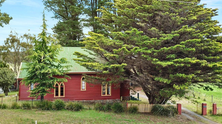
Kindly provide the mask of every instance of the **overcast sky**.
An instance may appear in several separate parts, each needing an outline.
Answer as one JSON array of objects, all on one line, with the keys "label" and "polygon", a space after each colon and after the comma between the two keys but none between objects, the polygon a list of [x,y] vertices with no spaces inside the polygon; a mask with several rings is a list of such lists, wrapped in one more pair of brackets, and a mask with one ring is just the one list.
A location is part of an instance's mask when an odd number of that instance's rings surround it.
[{"label": "overcast sky", "polygon": [[[41,32],[42,19],[42,15],[44,8],[44,4],[43,6],[42,0],[6,0],[0,8],[1,12],[4,12],[9,14],[9,15],[14,18],[10,21],[9,25],[5,25],[2,29],[0,26],[0,45],[4,45],[4,40],[7,38],[10,33],[10,31],[14,31],[18,33],[19,35],[23,35],[25,33],[35,34],[36,35]],[[214,19],[219,21],[221,25],[222,23],[222,0],[202,0],[201,3],[207,3],[206,7],[211,8],[218,8],[219,10],[219,16],[215,17]],[[48,33],[53,33],[51,29],[57,22],[57,20],[52,18],[53,14],[52,12],[45,11],[46,16]],[[88,33],[89,29],[84,29],[84,33]],[[175,0],[178,1],[180,0]]]}]

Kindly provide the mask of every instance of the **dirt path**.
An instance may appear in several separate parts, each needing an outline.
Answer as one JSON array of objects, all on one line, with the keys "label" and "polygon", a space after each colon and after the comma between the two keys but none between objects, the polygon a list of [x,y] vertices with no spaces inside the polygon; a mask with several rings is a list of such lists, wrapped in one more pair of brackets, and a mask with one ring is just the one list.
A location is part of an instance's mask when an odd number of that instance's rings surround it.
[{"label": "dirt path", "polygon": [[193,120],[200,123],[201,124],[220,124],[216,122],[215,122],[204,117],[189,110],[183,107],[182,108],[182,115],[184,115],[188,117],[192,118],[192,120]]},{"label": "dirt path", "polygon": [[[182,108],[182,116],[184,116],[188,119],[196,122],[200,124],[220,124],[218,123],[217,123],[206,118],[187,109],[183,107]],[[139,98],[141,98],[148,99],[146,95],[145,95],[143,91],[137,91],[138,94],[139,92]],[[137,94],[136,94],[132,96],[136,97],[134,98],[137,98]]]}]

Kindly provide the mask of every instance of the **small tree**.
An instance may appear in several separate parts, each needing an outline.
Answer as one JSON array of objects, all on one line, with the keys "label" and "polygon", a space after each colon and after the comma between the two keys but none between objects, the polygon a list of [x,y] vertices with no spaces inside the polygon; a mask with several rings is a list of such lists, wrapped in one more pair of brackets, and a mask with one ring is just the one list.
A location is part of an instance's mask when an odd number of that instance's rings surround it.
[{"label": "small tree", "polygon": [[[27,86],[34,84],[35,84],[35,88],[31,91],[30,97],[36,97],[41,96],[41,101],[43,101],[44,100],[44,96],[48,93],[50,93],[50,89],[54,88],[54,83],[57,82],[65,82],[68,80],[65,78],[69,76],[65,75],[65,74],[68,70],[68,66],[64,66],[62,65],[68,62],[65,58],[58,59],[57,56],[59,53],[61,49],[60,45],[55,44],[55,42],[51,37],[47,36],[46,30],[46,23],[45,16],[43,13],[43,26],[42,24],[43,29],[41,33],[39,35],[38,39],[34,41],[34,45],[32,54],[27,58],[29,58],[31,62],[27,64],[27,68],[25,68],[27,71],[27,77],[24,78],[23,81]],[[54,75],[59,76],[63,78],[58,78]]]},{"label": "small tree", "polygon": [[15,83],[15,75],[13,71],[11,70],[7,64],[1,61],[0,64],[0,88],[1,86],[5,94],[5,96],[7,96],[9,91],[10,86],[14,84],[12,83]]},{"label": "small tree", "polygon": [[[15,32],[14,34],[12,31],[8,38],[4,41],[4,44],[2,48],[2,57],[3,61],[7,62],[12,64],[13,70],[16,75],[17,78],[18,76],[18,72],[19,74],[21,62],[25,60],[26,56],[27,56],[31,53],[27,52],[32,48],[32,46],[31,42],[34,38],[35,37],[29,34],[25,34],[21,36],[20,36]],[[18,89],[18,83],[17,81],[17,85],[16,89]]]}]

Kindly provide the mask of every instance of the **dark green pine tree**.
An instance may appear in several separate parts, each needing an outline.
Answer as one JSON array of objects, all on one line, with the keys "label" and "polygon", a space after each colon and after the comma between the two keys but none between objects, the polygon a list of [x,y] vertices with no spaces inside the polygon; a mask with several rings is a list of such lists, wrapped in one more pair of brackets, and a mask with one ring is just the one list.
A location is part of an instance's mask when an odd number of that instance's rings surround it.
[{"label": "dark green pine tree", "polygon": [[92,32],[96,32],[96,33],[100,32],[104,32],[104,28],[103,27],[95,17],[100,17],[102,16],[102,12],[98,11],[96,11],[102,7],[106,7],[105,8],[112,12],[115,12],[115,9],[112,8],[112,4],[111,3],[115,2],[112,0],[88,0],[87,4],[86,4],[84,13],[86,16],[86,18],[82,20],[87,23],[84,23],[84,26],[89,27],[93,28],[92,29]]},{"label": "dark green pine tree", "polygon": [[[51,38],[47,36],[46,30],[46,23],[45,16],[43,13],[43,20],[42,31],[39,36],[38,39],[34,41],[34,45],[32,54],[28,57],[30,61],[31,62],[27,63],[26,62],[27,68],[25,68],[27,72],[27,77],[26,77],[21,81],[23,82],[28,86],[35,84],[35,88],[31,91],[30,97],[36,97],[41,96],[41,101],[43,101],[46,94],[49,93],[52,88],[54,88],[54,84],[57,82],[66,82],[68,76],[64,74],[68,71],[68,65],[64,66],[63,64],[67,63],[67,62],[66,58],[57,59],[57,54],[58,56],[60,49],[61,51],[61,46],[54,43],[52,39]],[[58,78],[54,76],[59,76],[63,78]]]},{"label": "dark green pine tree", "polygon": [[[83,43],[85,44],[85,48],[89,50],[98,58],[87,56],[77,52],[75,53],[79,58],[74,60],[81,65],[93,70],[97,70],[103,74],[108,74],[111,81],[106,83],[112,83],[124,80],[140,85],[147,96],[150,104],[157,104],[166,103],[172,95],[183,95],[188,87],[193,84],[212,83],[221,86],[222,61],[222,44],[219,38],[216,37],[222,30],[217,20],[212,20],[212,17],[217,15],[217,9],[212,9],[204,7],[204,5],[199,4],[200,0],[186,0],[180,2],[149,0],[115,0],[114,6],[117,10],[117,14],[112,13],[104,7],[99,10],[103,14],[98,20],[109,33],[89,33],[90,37],[87,37]],[[85,80],[93,80],[93,78],[97,78],[97,83],[100,78],[87,76]]]},{"label": "dark green pine tree", "polygon": [[85,2],[86,0],[44,0],[43,2],[47,10],[51,11],[54,13],[54,17],[52,17],[59,20],[59,21],[53,28],[54,33],[58,34],[57,35],[57,38],[62,46],[70,46],[75,47],[82,46],[84,45],[80,43],[84,36],[82,30],[82,19],[80,18],[81,14],[83,14]]}]

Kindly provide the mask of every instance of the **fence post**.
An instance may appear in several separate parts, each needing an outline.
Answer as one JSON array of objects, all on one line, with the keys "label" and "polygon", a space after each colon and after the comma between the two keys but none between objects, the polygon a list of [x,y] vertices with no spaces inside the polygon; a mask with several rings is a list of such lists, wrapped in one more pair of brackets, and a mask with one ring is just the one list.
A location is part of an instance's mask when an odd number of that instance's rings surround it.
[{"label": "fence post", "polygon": [[202,115],[207,115],[207,104],[206,103],[202,103]]},{"label": "fence post", "polygon": [[217,113],[217,104],[215,103],[213,103],[213,109],[212,109],[213,111],[213,115],[216,115]]},{"label": "fence post", "polygon": [[212,99],[212,104],[213,102],[213,95],[211,95]]},{"label": "fence post", "polygon": [[198,104],[197,102],[197,107],[196,111],[198,114]]},{"label": "fence post", "polygon": [[16,95],[16,103],[17,101],[17,93]]},{"label": "fence post", "polygon": [[178,103],[177,106],[177,110],[179,115],[181,115],[181,104]]},{"label": "fence post", "polygon": [[3,105],[3,96],[1,102]]},{"label": "fence post", "polygon": [[32,99],[32,109],[33,107],[33,97]]}]

